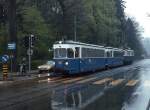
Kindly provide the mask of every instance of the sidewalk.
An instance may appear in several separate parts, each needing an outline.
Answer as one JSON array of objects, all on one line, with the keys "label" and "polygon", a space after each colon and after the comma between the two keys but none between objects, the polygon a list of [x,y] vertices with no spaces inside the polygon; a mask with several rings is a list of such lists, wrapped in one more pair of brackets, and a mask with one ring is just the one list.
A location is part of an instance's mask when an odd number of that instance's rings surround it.
[{"label": "sidewalk", "polygon": [[[8,76],[8,80],[12,80],[12,77],[22,77],[20,76],[24,77],[23,76],[22,74],[21,76],[19,72],[15,72],[11,73],[9,71]],[[29,73],[28,71],[25,75],[24,73],[24,76],[29,75],[37,74],[39,72],[36,70],[34,70]],[[4,74],[0,73],[0,81],[3,80],[3,75]]]},{"label": "sidewalk", "polygon": [[39,80],[47,77],[50,76],[50,73],[38,74],[39,73],[35,70],[36,71],[31,71],[31,72],[27,74],[29,75],[25,75],[23,76],[17,74],[19,73],[9,73],[8,76],[8,80],[7,81],[3,81],[3,77],[1,73],[0,74],[0,86],[8,86],[14,84],[19,84],[29,82],[35,80]]}]

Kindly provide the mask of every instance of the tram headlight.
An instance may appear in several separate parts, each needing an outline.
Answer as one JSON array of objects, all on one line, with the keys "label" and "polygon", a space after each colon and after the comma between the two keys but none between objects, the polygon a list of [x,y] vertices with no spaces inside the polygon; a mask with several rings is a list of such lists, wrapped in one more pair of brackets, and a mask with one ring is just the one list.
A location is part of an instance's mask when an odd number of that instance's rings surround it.
[{"label": "tram headlight", "polygon": [[67,67],[69,63],[67,62],[65,62],[65,64]]},{"label": "tram headlight", "polygon": [[59,41],[59,44],[62,44],[62,41]]}]

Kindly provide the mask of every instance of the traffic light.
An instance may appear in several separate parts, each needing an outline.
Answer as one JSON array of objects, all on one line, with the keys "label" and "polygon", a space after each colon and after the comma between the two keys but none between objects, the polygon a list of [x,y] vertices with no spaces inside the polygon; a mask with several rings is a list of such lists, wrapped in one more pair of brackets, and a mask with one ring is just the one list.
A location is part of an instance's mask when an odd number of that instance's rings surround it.
[{"label": "traffic light", "polygon": [[25,47],[28,48],[33,48],[35,44],[35,41],[36,39],[34,35],[29,35],[31,36],[25,36],[23,40],[24,44]]},{"label": "traffic light", "polygon": [[34,47],[35,43],[35,36],[33,35],[30,36],[30,41],[31,45],[29,46]]},{"label": "traffic light", "polygon": [[28,48],[29,48],[29,37],[27,36],[25,36],[23,40],[24,44],[25,47]]}]

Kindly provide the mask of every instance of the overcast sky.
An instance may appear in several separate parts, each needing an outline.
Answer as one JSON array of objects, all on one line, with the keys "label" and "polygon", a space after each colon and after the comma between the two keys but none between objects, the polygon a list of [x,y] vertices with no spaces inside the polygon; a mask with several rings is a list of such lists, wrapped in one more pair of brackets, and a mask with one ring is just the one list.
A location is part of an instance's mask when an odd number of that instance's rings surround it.
[{"label": "overcast sky", "polygon": [[135,17],[137,22],[139,22],[140,26],[142,26],[144,29],[143,37],[150,37],[150,17],[148,17],[148,14],[150,14],[150,0],[123,0],[126,1],[126,10],[125,10],[128,16],[130,16]]}]

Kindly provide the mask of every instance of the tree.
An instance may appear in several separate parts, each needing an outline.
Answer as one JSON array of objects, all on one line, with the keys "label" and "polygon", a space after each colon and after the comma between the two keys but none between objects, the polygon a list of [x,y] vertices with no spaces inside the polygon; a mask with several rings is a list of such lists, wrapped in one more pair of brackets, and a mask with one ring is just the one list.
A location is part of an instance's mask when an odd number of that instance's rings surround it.
[{"label": "tree", "polygon": [[144,49],[142,45],[140,37],[141,36],[140,33],[142,32],[140,32],[138,23],[134,21],[136,20],[129,18],[128,17],[126,24],[126,36],[127,34],[126,38],[127,36],[126,40],[127,46],[131,48],[135,51],[135,55],[139,57],[141,57],[142,54],[144,54]]},{"label": "tree", "polygon": [[[124,0],[16,0],[15,10],[13,10],[13,14],[16,9],[16,14],[13,19],[15,24],[17,28],[14,32],[17,31],[17,38],[20,44],[18,47],[18,54],[19,58],[26,55],[26,51],[22,45],[21,47],[21,39],[26,35],[34,34],[38,38],[34,49],[35,49],[34,53],[36,56],[32,58],[35,60],[41,58],[47,59],[50,56],[48,50],[56,40],[63,40],[61,39],[74,40],[75,33],[77,37],[77,41],[101,45],[117,47],[126,47],[126,46],[130,47],[136,51],[137,55],[141,55],[143,49],[140,40],[139,30],[140,29],[136,28],[137,24],[133,19],[127,19],[124,12],[125,4]],[[8,20],[10,23],[10,17],[7,5],[2,5],[7,3],[6,0],[0,0],[0,9],[3,8],[5,9],[7,20],[6,18],[4,24],[0,23],[0,54],[6,49],[6,43],[8,35]],[[16,34],[13,32],[13,36]],[[12,22],[11,20],[11,24],[13,24]]]},{"label": "tree", "polygon": [[[48,51],[45,53],[48,53],[49,45],[48,47],[49,43],[50,39],[51,41],[49,34],[50,36],[50,30],[48,30],[48,27],[45,22],[42,16],[41,15],[40,11],[37,11],[39,10],[35,7],[33,6],[31,7],[24,7],[21,12],[22,18],[21,16],[22,20],[21,22],[20,20],[21,25],[19,25],[18,35],[20,36],[20,42],[23,36],[24,37],[26,35],[28,36],[32,34],[36,36],[38,43],[37,41],[35,48],[36,46],[35,51],[36,57],[39,57],[39,54],[42,54],[43,56],[47,56],[49,55],[44,53],[42,49],[41,50],[42,47]],[[22,57],[25,53],[26,55],[26,51],[21,51],[23,47],[23,45],[19,50],[20,53],[19,53]]]},{"label": "tree", "polygon": [[125,4],[124,0],[116,0],[116,6],[117,10],[116,15],[120,22],[120,26],[119,24],[118,27],[120,30],[120,32],[118,34],[118,39],[120,43],[119,45],[121,46],[122,44],[124,46],[125,45],[124,42],[126,35],[125,34],[125,30],[126,26],[125,28],[126,23],[125,25],[126,21],[125,12],[124,13]]}]

